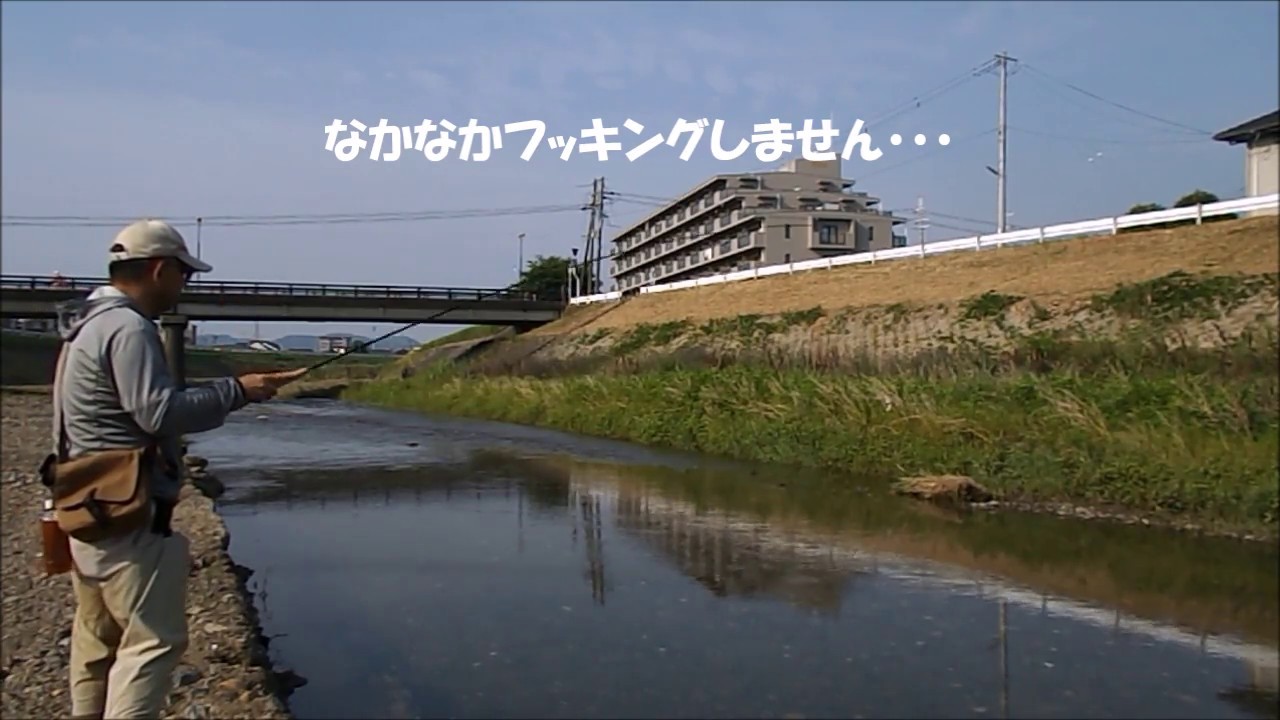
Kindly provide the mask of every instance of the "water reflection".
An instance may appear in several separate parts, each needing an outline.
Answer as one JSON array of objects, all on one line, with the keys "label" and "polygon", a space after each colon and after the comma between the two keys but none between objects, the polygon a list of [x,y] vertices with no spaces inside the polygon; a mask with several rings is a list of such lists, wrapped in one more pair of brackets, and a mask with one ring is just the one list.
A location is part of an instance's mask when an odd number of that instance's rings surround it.
[{"label": "water reflection", "polygon": [[[342,699],[353,692],[376,692],[389,699],[375,714],[474,716],[780,715],[796,711],[811,716],[1203,716],[1276,717],[1276,649],[1259,638],[1275,621],[1275,598],[1257,595],[1275,581],[1256,564],[1215,554],[1217,574],[1178,544],[1167,545],[1164,560],[1130,544],[1082,542],[1107,553],[1061,555],[1080,538],[1014,520],[965,520],[921,514],[908,505],[827,491],[816,505],[803,493],[707,472],[621,466],[561,456],[530,457],[475,449],[431,465],[296,472],[274,469],[228,474],[231,491],[223,500],[235,538],[249,538],[259,549],[232,547],[239,561],[258,568],[264,619],[306,640],[279,643],[278,651],[313,680],[295,703],[301,717],[372,712]],[[456,647],[424,655],[412,637],[463,630],[497,648],[478,655],[504,659],[486,679],[464,674]],[[326,652],[364,659],[377,679],[318,682],[304,664]],[[603,626],[558,598],[556,534],[569,552],[581,595],[608,618]],[[341,544],[329,546],[313,532],[295,553],[280,538],[281,513],[332,524]],[[297,624],[299,613],[321,624],[341,617],[365,637],[326,644]],[[690,579],[713,604],[701,603],[661,575],[663,567]],[[345,571],[361,592],[345,595],[319,578]],[[554,607],[577,623],[563,626],[543,609],[501,619],[521,606]],[[1187,573],[1206,581],[1175,597],[1164,591]],[[386,556],[386,545],[425,531],[413,550]],[[294,598],[283,610],[268,602],[267,585]],[[326,593],[333,614],[297,603]],[[299,573],[316,552],[331,553],[329,563]],[[451,541],[430,531],[459,519]],[[272,528],[244,523],[247,516],[269,518]],[[361,543],[348,528],[360,526],[369,537]],[[511,538],[512,555],[502,555],[503,537]],[[915,686],[927,677],[928,699]]]}]

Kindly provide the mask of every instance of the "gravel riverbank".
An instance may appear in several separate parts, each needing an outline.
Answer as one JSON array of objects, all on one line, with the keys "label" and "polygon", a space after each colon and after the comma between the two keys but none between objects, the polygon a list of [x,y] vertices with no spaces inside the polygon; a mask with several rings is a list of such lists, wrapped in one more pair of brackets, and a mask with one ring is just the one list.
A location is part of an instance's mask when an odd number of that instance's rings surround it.
[{"label": "gravel riverbank", "polygon": [[[51,412],[47,393],[4,392],[1,396],[3,414],[0,471],[4,542],[2,560],[3,628],[0,665],[3,687],[0,717],[68,717],[70,710],[67,669],[70,629],[75,607],[69,577],[44,578],[39,562],[38,510],[47,492],[33,473],[49,447]],[[210,499],[189,484],[175,513],[175,527],[190,539],[194,568],[188,587],[189,649],[175,677],[175,687],[164,718],[290,718],[282,691],[293,677],[273,672],[257,628],[256,613],[244,584],[248,571],[235,566],[227,552],[228,534]]]}]

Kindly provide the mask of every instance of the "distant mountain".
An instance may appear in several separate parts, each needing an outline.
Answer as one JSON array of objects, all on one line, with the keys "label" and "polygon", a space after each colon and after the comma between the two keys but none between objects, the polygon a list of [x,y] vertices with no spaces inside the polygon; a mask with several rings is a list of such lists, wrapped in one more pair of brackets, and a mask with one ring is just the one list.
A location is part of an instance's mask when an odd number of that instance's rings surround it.
[{"label": "distant mountain", "polygon": [[248,339],[238,338],[233,336],[222,334],[201,334],[197,332],[196,339],[196,345],[204,347],[215,346],[231,345],[248,342]]},{"label": "distant mountain", "polygon": [[318,337],[312,335],[293,334],[279,337],[275,342],[283,348],[287,350],[314,352],[318,350]]},{"label": "distant mountain", "polygon": [[402,336],[393,336],[382,341],[372,346],[375,349],[381,349],[391,351],[416,348],[421,342],[420,341]]}]

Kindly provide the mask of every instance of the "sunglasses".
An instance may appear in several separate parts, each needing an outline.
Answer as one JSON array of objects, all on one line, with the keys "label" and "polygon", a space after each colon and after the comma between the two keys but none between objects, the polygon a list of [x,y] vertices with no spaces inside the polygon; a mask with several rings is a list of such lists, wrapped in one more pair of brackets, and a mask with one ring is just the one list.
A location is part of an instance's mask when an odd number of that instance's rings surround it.
[{"label": "sunglasses", "polygon": [[171,265],[177,269],[182,275],[185,282],[189,282],[194,275],[195,271],[180,261],[175,259],[170,261]]}]

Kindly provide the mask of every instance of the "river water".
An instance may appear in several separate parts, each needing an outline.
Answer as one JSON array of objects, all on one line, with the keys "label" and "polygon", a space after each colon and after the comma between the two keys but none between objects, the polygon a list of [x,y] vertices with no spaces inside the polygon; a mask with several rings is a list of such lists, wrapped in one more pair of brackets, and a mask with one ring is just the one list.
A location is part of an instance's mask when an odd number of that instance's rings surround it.
[{"label": "river water", "polygon": [[256,571],[250,581],[274,658],[309,680],[289,701],[299,718],[404,717],[510,718],[515,717],[1048,717],[1277,718],[1277,553],[1271,548],[1185,537],[1158,530],[1005,514],[962,517],[890,495],[883,487],[818,473],[746,465],[523,427],[366,409],[329,401],[294,401],[247,410],[192,444],[229,487],[219,506],[230,528],[234,560]]}]

